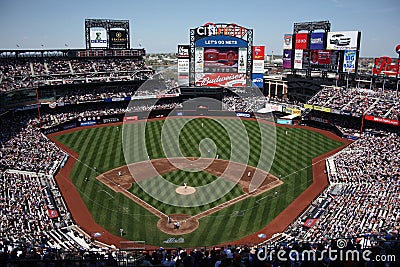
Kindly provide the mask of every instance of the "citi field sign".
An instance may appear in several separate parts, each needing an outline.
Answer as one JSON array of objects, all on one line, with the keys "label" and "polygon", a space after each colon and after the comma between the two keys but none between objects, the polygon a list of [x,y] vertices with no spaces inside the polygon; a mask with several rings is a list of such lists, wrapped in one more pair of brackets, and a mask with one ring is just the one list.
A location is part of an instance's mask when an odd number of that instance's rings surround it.
[{"label": "citi field sign", "polygon": [[245,39],[244,36],[245,37],[248,31],[246,28],[233,23],[230,24],[216,23],[209,22],[195,29],[198,38],[202,38],[210,36],[220,35],[236,37],[236,38]]}]

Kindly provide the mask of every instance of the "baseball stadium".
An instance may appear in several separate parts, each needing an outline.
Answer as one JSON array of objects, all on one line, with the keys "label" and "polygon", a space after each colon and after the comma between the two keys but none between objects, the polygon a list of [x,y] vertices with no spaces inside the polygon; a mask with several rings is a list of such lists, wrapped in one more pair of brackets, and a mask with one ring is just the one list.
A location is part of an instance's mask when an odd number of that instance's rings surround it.
[{"label": "baseball stadium", "polygon": [[[398,96],[400,60],[389,56],[371,59],[370,69],[365,72],[365,60],[360,57],[361,31],[330,31],[330,21],[294,22],[293,33],[283,35],[282,62],[269,65],[265,56],[265,46],[253,44],[255,30],[232,23],[208,23],[188,29],[189,44],[178,44],[173,63],[158,70],[151,65],[145,48],[130,48],[129,20],[85,19],[85,49],[0,50],[0,122],[1,128],[0,167],[1,189],[0,266],[43,266],[47,264],[65,266],[252,266],[343,266],[376,266],[364,258],[329,259],[322,256],[326,250],[340,252],[368,252],[371,260],[385,256],[384,266],[399,266],[400,256],[400,181],[399,103]],[[313,251],[313,259],[304,259],[307,251]],[[301,255],[300,259],[291,258],[293,250]]]}]

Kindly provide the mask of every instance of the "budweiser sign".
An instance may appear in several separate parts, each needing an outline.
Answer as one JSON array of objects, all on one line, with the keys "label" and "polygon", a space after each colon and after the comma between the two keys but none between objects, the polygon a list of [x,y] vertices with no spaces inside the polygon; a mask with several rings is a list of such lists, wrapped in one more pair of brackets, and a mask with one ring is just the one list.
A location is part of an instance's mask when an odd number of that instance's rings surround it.
[{"label": "budweiser sign", "polygon": [[204,74],[196,74],[196,86],[218,86],[237,87],[241,87],[246,86],[246,75],[244,74],[232,73],[218,73],[206,74],[202,73]]}]

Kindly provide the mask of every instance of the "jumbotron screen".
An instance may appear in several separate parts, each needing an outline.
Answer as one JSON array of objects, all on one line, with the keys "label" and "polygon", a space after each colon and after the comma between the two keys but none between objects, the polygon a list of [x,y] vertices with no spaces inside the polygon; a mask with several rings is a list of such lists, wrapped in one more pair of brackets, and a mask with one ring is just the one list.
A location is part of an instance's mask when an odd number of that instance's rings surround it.
[{"label": "jumbotron screen", "polygon": [[193,46],[194,50],[194,86],[219,87],[223,86],[232,87],[245,87],[247,83],[249,68],[248,60],[250,55],[251,62],[251,48],[249,52],[249,45],[245,37],[247,29],[236,25],[216,24],[208,25],[191,30],[195,31],[194,37],[195,41]]}]

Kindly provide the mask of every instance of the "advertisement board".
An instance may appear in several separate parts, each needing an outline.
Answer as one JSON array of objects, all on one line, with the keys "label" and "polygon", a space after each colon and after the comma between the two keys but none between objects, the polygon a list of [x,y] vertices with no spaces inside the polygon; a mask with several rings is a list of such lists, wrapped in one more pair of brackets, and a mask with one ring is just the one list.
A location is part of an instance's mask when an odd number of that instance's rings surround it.
[{"label": "advertisement board", "polygon": [[90,48],[107,48],[108,44],[107,37],[107,33],[106,29],[102,28],[91,28],[90,31]]},{"label": "advertisement board", "polygon": [[250,118],[251,116],[251,114],[250,113],[238,112],[237,111],[236,116],[239,117]]},{"label": "advertisement board", "polygon": [[357,31],[344,31],[340,32],[328,32],[327,35],[327,40],[326,49],[329,50],[358,50],[359,39],[359,32]]},{"label": "advertisement board", "polygon": [[263,88],[264,84],[264,76],[263,78],[264,74],[262,73],[253,73],[252,76],[252,84],[258,87],[259,88]]},{"label": "advertisement board", "polygon": [[295,35],[295,49],[300,49],[304,50],[308,48],[308,33],[298,33],[296,34]]},{"label": "advertisement board", "polygon": [[294,61],[294,69],[302,69],[303,67],[303,50],[299,49],[297,49],[295,50]]},{"label": "advertisement board", "polygon": [[179,74],[186,73],[188,76],[189,70],[189,58],[178,58],[178,72]]},{"label": "advertisement board", "polygon": [[253,75],[255,73],[264,73],[264,60],[253,60],[253,64],[252,71]]},{"label": "advertisement board", "polygon": [[96,125],[97,123],[97,121],[89,120],[88,121],[84,121],[80,122],[80,126],[89,126]]},{"label": "advertisement board", "polygon": [[180,74],[179,76],[178,74],[178,85],[181,86],[189,86],[189,74],[185,75]]},{"label": "advertisement board", "polygon": [[109,33],[109,42],[110,48],[125,49],[129,48],[128,47],[128,41],[127,34],[125,30],[110,30]]},{"label": "advertisement board", "polygon": [[277,124],[291,125],[293,124],[292,121],[293,120],[283,119],[277,119]]},{"label": "advertisement board", "polygon": [[369,115],[366,115],[364,116],[365,120],[373,121],[385,124],[395,125],[397,126],[399,125],[399,121],[390,119],[377,117]]},{"label": "advertisement board", "polygon": [[[247,59],[247,48],[244,48],[240,47],[238,53],[239,51],[238,60],[238,67],[237,72],[240,73],[246,73]],[[228,58],[228,62],[229,64],[229,60]]]},{"label": "advertisement board", "polygon": [[393,59],[389,57],[385,56],[378,58],[376,58],[374,62],[374,66],[372,70],[373,75],[377,75],[394,76],[399,75],[400,77],[400,69],[399,67],[400,63],[400,59]]},{"label": "advertisement board", "polygon": [[351,73],[355,73],[356,71],[356,67],[357,51],[355,50],[345,50],[344,53],[343,68],[343,72]]},{"label": "advertisement board", "polygon": [[283,49],[286,50],[292,49],[292,41],[293,35],[291,34],[285,34],[284,36]]},{"label": "advertisement board", "polygon": [[246,74],[234,73],[196,73],[195,76],[195,85],[198,86],[203,86],[208,87],[206,86],[215,87],[219,86],[236,87],[242,87],[246,86]]},{"label": "advertisement board", "polygon": [[202,47],[196,47],[195,50],[195,72],[197,73],[201,73],[203,72],[204,60],[204,48]]},{"label": "advertisement board", "polygon": [[291,69],[292,67],[292,51],[294,50],[284,50],[283,53],[283,68],[287,69]]},{"label": "advertisement board", "polygon": [[265,58],[265,46],[253,46],[253,60],[264,60]]},{"label": "advertisement board", "polygon": [[123,121],[123,122],[127,122],[136,121],[138,120],[138,116],[134,115],[136,116],[124,116]]},{"label": "advertisement board", "polygon": [[310,42],[309,49],[312,50],[323,50],[325,46],[324,47],[325,34],[324,32],[320,32],[316,33],[312,32],[310,38]]},{"label": "advertisement board", "polygon": [[178,45],[178,52],[177,57],[180,58],[185,58],[189,59],[190,53],[189,55],[190,51],[190,46],[188,45]]},{"label": "advertisement board", "polygon": [[308,104],[304,104],[304,108],[311,109],[313,109],[313,105]]}]

